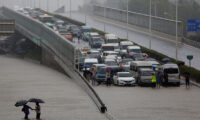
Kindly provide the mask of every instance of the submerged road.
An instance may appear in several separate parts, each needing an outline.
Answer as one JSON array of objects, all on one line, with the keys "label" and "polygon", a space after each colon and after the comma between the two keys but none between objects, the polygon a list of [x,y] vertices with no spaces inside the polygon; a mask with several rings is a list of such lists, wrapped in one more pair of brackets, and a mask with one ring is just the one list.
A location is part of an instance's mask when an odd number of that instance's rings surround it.
[{"label": "submerged road", "polygon": [[[170,40],[168,40],[156,37],[149,37],[149,36],[139,32],[136,31],[138,30],[131,27],[129,27],[129,40],[130,40],[148,48],[149,46],[149,41],[151,38],[152,42],[152,49],[169,56],[175,58],[176,56],[176,46],[174,41]],[[124,28],[126,25],[126,24],[119,22],[107,19],[105,19],[102,17],[93,16],[87,15],[87,25],[88,25],[101,30],[103,31],[104,29],[104,20],[106,23],[106,32],[113,33],[117,35],[118,37],[122,38],[126,38],[126,29]],[[199,65],[200,57],[200,49],[196,48],[180,43],[178,46],[178,59],[184,61],[188,66],[189,64],[189,63],[186,57],[188,55],[193,55],[194,57],[194,59],[192,61],[192,66],[195,68],[200,69],[200,63]],[[82,22],[85,22],[85,15],[81,13],[77,12],[73,12],[72,14],[72,18]],[[69,18],[69,13],[65,13],[63,14],[60,15],[68,16]]]},{"label": "submerged road", "polygon": [[107,106],[109,109],[109,113],[117,120],[199,120],[200,118],[200,106],[199,102],[200,98],[200,89],[194,86],[189,89],[186,89],[185,86],[177,87],[162,87],[159,89],[154,89],[150,87],[124,87],[114,86],[108,87],[104,85],[99,85],[101,86],[96,86],[94,87],[97,92],[104,101]]},{"label": "submerged road", "polygon": [[[41,105],[42,113],[41,118],[44,120],[104,120],[106,119],[104,115],[100,113],[96,106],[90,98],[74,81],[70,79],[65,75],[57,71],[44,66],[38,63],[35,63],[29,60],[25,60],[9,56],[0,55],[0,115],[1,120],[21,120],[24,116],[21,111],[21,107],[18,108],[14,106],[15,102],[22,99],[28,99],[32,97],[37,97],[43,99],[46,103]],[[30,116],[31,120],[35,117],[35,112],[32,110]],[[35,105],[32,103],[27,103],[34,108]]]}]

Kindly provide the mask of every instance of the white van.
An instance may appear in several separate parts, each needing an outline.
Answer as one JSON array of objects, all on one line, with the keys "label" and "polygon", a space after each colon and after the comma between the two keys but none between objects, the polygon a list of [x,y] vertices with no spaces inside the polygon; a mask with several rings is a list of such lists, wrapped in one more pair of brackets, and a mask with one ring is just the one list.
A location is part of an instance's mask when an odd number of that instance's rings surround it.
[{"label": "white van", "polygon": [[169,63],[162,65],[162,69],[164,76],[167,74],[168,78],[168,80],[165,79],[165,77],[164,78],[162,82],[165,83],[174,83],[178,85],[180,85],[180,73],[178,65],[173,63]]},{"label": "white van", "polygon": [[123,56],[127,53],[127,47],[129,46],[133,46],[133,42],[129,41],[121,41],[120,44],[120,55]]},{"label": "white van", "polygon": [[130,72],[133,76],[134,77],[137,79],[138,79],[138,72],[140,68],[152,68],[152,63],[149,61],[132,61],[130,64]]},{"label": "white van", "polygon": [[98,59],[96,58],[86,58],[84,61],[84,68],[85,66],[86,70],[89,70],[92,66],[94,64],[98,64]]},{"label": "white van", "polygon": [[117,39],[116,35],[112,34],[105,34],[105,41],[106,45],[108,43],[114,43],[118,44],[118,37]]},{"label": "white van", "polygon": [[118,44],[110,43],[108,44],[102,44],[101,48],[102,52],[107,51],[114,51],[119,53],[120,49],[119,50],[119,45]]}]

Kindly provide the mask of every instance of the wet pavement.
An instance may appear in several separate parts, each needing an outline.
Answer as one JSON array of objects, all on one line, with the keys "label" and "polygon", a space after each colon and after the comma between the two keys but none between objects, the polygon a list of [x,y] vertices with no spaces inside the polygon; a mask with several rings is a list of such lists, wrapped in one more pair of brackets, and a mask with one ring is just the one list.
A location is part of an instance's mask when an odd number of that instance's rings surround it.
[{"label": "wet pavement", "polygon": [[[15,107],[14,105],[17,100],[26,99],[33,97],[37,97],[43,99],[46,103],[41,105],[42,113],[41,118],[44,120],[104,120],[106,119],[104,115],[100,113],[96,106],[86,93],[75,83],[66,76],[61,73],[57,72],[57,71],[41,65],[41,64],[33,62],[29,60],[25,60],[18,58],[12,57],[10,56],[0,55],[0,115],[1,120],[19,120],[23,119],[24,115],[21,111],[21,107]],[[35,118],[35,112],[32,110],[30,116],[31,120]],[[34,107],[34,103],[29,103],[30,107]]]},{"label": "wet pavement", "polygon": [[108,87],[104,85],[99,85],[101,86],[94,86],[95,89],[100,96],[102,98],[109,109],[109,113],[117,120],[199,120],[200,118],[200,106],[199,102],[200,98],[200,89],[194,86],[193,85],[190,89],[186,89],[184,85],[181,85],[181,87],[162,87],[159,89],[154,89],[150,87],[126,87],[114,86]]},{"label": "wet pavement", "polygon": [[[150,37],[147,35],[141,34],[143,33],[136,32],[134,28],[129,27],[129,39],[139,44],[148,48],[149,46],[149,41],[151,38],[152,42],[152,49],[153,49],[159,52],[174,58],[176,57],[176,46],[174,41],[170,40],[166,40],[159,38],[154,37]],[[192,61],[192,66],[198,69],[200,69],[200,63],[199,65],[200,57],[200,49],[196,48],[180,43],[178,46],[178,59],[181,60],[185,61],[186,64],[189,65],[189,62],[186,57],[188,55],[194,55],[194,59]],[[106,32],[113,33],[117,35],[118,37],[122,38],[126,38],[126,33],[125,24],[117,22],[112,20],[112,21],[106,19]],[[99,17],[87,15],[87,25],[94,27],[103,31],[104,29],[104,25],[103,21],[104,21],[102,17]],[[72,17],[72,18],[80,21],[85,22],[85,15],[82,13],[77,12],[73,12]],[[69,13],[65,13],[61,15],[64,15],[69,17]]]}]

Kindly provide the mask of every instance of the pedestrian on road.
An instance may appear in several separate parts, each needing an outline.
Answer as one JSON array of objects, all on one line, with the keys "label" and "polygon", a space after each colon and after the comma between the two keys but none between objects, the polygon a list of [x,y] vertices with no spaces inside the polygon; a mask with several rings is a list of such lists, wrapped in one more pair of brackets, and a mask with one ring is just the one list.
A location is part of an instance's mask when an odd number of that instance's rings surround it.
[{"label": "pedestrian on road", "polygon": [[165,84],[167,87],[168,81],[168,75],[165,71],[164,73]]},{"label": "pedestrian on road", "polygon": [[186,88],[190,88],[190,73],[187,73],[185,76],[185,78]]},{"label": "pedestrian on road", "polygon": [[35,110],[36,112],[36,120],[40,120],[41,110],[41,108],[38,102],[36,102]]},{"label": "pedestrian on road", "polygon": [[95,80],[96,72],[95,68],[91,68],[92,78],[92,85],[95,85]]},{"label": "pedestrian on road", "polygon": [[112,85],[110,84],[111,82],[111,78],[110,71],[106,73],[106,79],[107,77],[106,85],[108,86]]},{"label": "pedestrian on road", "polygon": [[154,72],[152,75],[152,88],[155,88],[156,86],[156,76]]},{"label": "pedestrian on road", "polygon": [[33,110],[35,109],[33,109],[29,106],[25,104],[26,105],[23,105],[22,111],[23,111],[25,115],[24,119],[27,120],[28,120],[28,115],[30,114],[29,109]]},{"label": "pedestrian on road", "polygon": [[161,77],[161,73],[159,72],[158,71],[156,78],[156,87],[159,88],[160,88]]},{"label": "pedestrian on road", "polygon": [[78,39],[78,43],[80,43],[81,36],[81,32],[79,30],[77,35]]}]

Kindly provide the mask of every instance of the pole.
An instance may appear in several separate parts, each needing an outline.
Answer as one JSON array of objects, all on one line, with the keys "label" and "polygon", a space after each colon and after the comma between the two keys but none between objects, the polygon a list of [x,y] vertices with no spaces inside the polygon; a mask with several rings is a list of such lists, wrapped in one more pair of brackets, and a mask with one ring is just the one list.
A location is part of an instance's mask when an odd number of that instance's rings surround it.
[{"label": "pole", "polygon": [[49,0],[47,0],[47,12],[49,12]]},{"label": "pole", "polygon": [[150,13],[149,20],[149,28],[150,36],[149,45],[149,49],[151,49],[151,43],[152,29],[152,12],[151,14],[152,10],[151,8],[152,6],[151,7],[152,0],[150,0],[150,4],[149,15]]},{"label": "pole", "polygon": [[129,13],[129,5],[128,7],[129,0],[127,0],[127,23],[126,27],[127,35],[127,41],[129,38],[129,31],[128,30],[129,18],[128,11]]},{"label": "pole", "polygon": [[39,8],[41,8],[41,5],[40,0],[38,1],[39,3]]},{"label": "pole", "polygon": [[178,0],[176,0],[176,60],[178,60]]},{"label": "pole", "polygon": [[70,19],[71,17],[71,0],[70,1]]},{"label": "pole", "polygon": [[105,23],[106,13],[106,6],[104,1],[104,32],[106,32],[106,27]]}]

